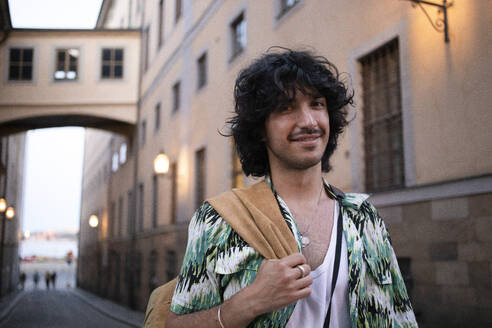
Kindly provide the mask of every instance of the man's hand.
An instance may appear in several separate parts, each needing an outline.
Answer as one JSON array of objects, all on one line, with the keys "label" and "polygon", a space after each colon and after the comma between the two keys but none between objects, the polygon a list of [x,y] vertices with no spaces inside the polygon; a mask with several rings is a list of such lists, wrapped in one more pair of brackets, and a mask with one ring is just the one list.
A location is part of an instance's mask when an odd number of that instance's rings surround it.
[{"label": "man's hand", "polygon": [[[310,295],[311,291],[310,286],[313,281],[310,275],[311,269],[307,263],[305,258],[301,253],[296,253],[279,260],[264,260],[253,283],[247,287],[248,293],[254,294],[255,303],[254,307],[258,315],[280,309],[298,300]],[[304,273],[299,267],[303,267]]]},{"label": "man's hand", "polygon": [[[297,253],[278,260],[264,260],[253,283],[239,292],[222,304],[221,319],[225,327],[245,327],[255,318],[261,314],[277,310],[311,294],[312,279],[310,275],[310,267],[302,254]],[[171,312],[167,318],[166,327],[218,327],[218,306],[214,308],[185,315],[176,315]]]}]

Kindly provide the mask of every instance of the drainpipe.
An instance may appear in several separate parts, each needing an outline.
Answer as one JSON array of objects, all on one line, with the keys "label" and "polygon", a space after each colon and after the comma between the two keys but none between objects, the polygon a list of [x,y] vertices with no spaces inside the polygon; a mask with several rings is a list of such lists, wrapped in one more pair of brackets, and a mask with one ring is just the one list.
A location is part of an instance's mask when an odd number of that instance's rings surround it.
[{"label": "drainpipe", "polygon": [[141,102],[141,97],[143,73],[142,67],[143,63],[143,53],[148,50],[142,48],[142,34],[144,29],[145,11],[145,2],[143,2],[142,15],[140,30],[140,48],[138,80],[137,95],[137,113],[133,144],[134,144],[134,152],[133,150],[134,158],[133,196],[132,213],[132,226],[130,242],[130,274],[128,296],[129,296],[128,305],[130,308],[135,309],[136,305],[134,294],[135,290],[136,258],[137,253],[135,248],[136,240],[137,207],[138,191],[138,166],[139,160],[138,160],[140,141],[140,132]]}]

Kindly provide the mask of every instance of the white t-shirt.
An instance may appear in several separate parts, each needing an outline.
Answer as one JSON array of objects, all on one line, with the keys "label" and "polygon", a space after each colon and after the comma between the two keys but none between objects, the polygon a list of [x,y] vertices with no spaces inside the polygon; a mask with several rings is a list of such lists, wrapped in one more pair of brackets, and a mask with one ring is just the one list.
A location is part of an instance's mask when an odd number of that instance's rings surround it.
[{"label": "white t-shirt", "polygon": [[[319,328],[323,327],[330,302],[332,279],[337,235],[338,213],[338,202],[334,210],[334,222],[331,235],[329,247],[322,264],[310,274],[313,279],[313,283],[311,286],[312,293],[308,297],[298,301],[292,314],[285,328],[296,328],[300,327]],[[333,296],[330,321],[330,328],[341,328],[350,327],[350,320],[348,298],[348,264],[346,240],[342,232],[342,240],[339,272]]]}]

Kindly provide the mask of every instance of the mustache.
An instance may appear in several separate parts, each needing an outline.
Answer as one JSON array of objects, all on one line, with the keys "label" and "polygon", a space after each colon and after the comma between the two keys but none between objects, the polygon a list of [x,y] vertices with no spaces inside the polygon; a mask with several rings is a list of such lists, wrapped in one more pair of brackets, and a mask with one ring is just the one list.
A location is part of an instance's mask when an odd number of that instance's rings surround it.
[{"label": "mustache", "polygon": [[325,133],[323,130],[315,127],[316,128],[303,128],[293,133],[288,136],[288,140],[291,141],[295,140],[299,138],[310,137],[320,137],[324,135]]}]

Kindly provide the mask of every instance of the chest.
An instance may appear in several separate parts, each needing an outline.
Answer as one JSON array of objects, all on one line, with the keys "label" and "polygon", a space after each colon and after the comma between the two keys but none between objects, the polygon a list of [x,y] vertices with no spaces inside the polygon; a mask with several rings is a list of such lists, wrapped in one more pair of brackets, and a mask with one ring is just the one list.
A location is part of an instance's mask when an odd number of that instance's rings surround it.
[{"label": "chest", "polygon": [[303,218],[302,214],[298,213],[294,214],[300,232],[304,240],[310,241],[303,247],[302,252],[311,268],[313,270],[321,265],[329,248],[332,237],[334,222],[334,211],[335,201],[327,201],[320,209],[319,213],[309,221]]}]

